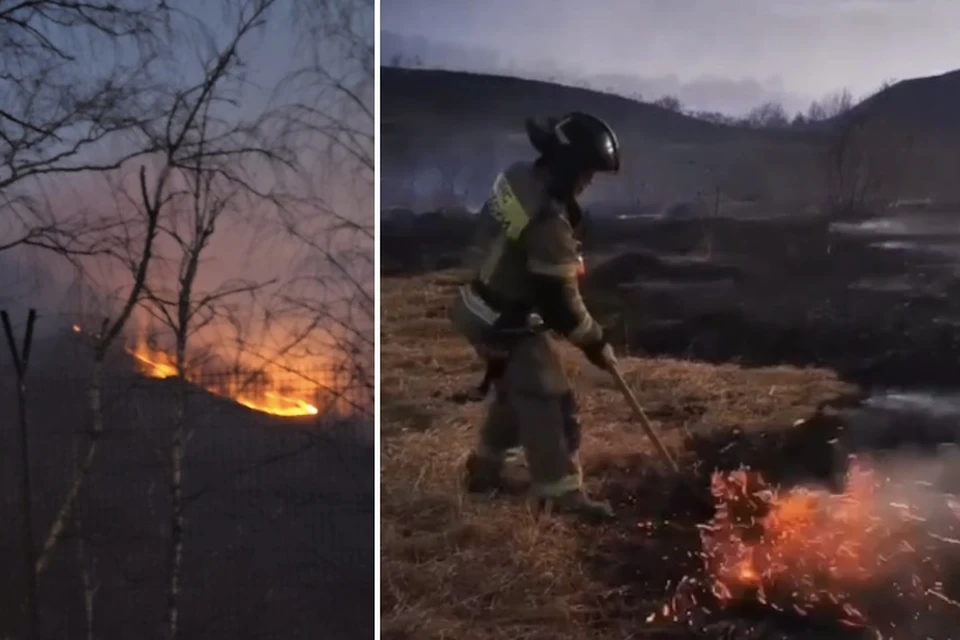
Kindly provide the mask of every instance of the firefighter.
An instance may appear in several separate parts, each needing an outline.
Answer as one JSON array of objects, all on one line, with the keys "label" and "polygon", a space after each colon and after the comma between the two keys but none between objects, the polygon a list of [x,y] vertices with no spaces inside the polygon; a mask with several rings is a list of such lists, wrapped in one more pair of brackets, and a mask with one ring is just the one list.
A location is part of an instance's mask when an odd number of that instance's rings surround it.
[{"label": "firefighter", "polygon": [[485,383],[492,383],[494,398],[480,432],[479,443],[466,462],[467,486],[471,492],[491,493],[508,489],[502,475],[507,450],[523,447],[532,479],[532,489],[542,505],[556,512],[572,513],[592,520],[614,517],[610,504],[589,498],[584,492],[578,455],[581,433],[575,398],[550,333],[559,334],[580,348],[591,363],[604,369],[615,359],[602,329],[588,311],[579,293],[578,277],[583,270],[578,231],[583,214],[576,199],[599,173],[618,173],[621,157],[616,135],[604,121],[587,113],[574,112],[541,124],[529,119],[526,124],[527,137],[539,155],[534,162],[515,162],[496,178],[492,194],[481,211],[477,258],[472,281],[459,290],[450,310],[454,327],[468,339],[487,364]]}]

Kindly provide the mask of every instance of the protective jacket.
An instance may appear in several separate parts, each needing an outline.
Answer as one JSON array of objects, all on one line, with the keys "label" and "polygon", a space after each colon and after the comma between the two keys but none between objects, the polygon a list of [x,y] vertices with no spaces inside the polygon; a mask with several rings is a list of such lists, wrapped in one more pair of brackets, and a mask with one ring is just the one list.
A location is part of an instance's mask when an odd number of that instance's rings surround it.
[{"label": "protective jacket", "polygon": [[452,319],[456,328],[484,355],[505,353],[515,341],[534,331],[540,319],[545,327],[582,346],[603,340],[603,330],[587,310],[579,290],[578,276],[582,268],[580,245],[571,217],[564,204],[549,196],[547,172],[533,163],[520,162],[512,165],[496,178],[492,194],[481,211],[480,230],[473,248],[474,273],[471,282],[461,288],[452,309]]}]

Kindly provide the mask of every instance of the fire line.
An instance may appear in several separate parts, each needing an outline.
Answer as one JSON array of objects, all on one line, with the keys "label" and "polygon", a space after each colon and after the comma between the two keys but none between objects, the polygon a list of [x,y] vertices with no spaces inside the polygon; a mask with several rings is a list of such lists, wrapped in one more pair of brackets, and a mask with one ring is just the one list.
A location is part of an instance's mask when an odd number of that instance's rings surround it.
[{"label": "fire line", "polygon": [[[212,394],[232,400],[238,404],[259,412],[282,417],[294,417],[318,415],[318,408],[309,402],[271,390],[256,394],[242,390],[224,389],[198,383],[199,377],[187,372],[186,379],[192,383],[197,384]],[[161,379],[176,377],[176,367],[171,357],[164,352],[152,349],[141,339],[132,349],[127,346],[126,351],[135,358],[140,373],[149,377]]]},{"label": "fire line", "polygon": [[[304,400],[273,390],[268,390],[256,393],[241,389],[226,389],[200,383],[201,376],[195,375],[188,371],[185,377],[190,382],[219,397],[226,398],[252,410],[280,417],[299,417],[316,415],[320,412],[316,406]],[[133,348],[125,347],[125,351],[135,359],[138,372],[145,376],[158,379],[176,378],[177,370],[173,358],[163,351],[150,348],[144,340],[140,339]],[[83,333],[83,329],[74,323],[71,330],[75,333]]]}]

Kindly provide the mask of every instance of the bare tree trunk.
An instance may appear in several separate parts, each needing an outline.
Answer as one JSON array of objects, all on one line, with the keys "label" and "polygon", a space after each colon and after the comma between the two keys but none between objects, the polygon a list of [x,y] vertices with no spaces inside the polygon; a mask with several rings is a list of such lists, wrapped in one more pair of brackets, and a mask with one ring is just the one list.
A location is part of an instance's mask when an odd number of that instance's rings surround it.
[{"label": "bare tree trunk", "polygon": [[92,427],[87,451],[45,540],[36,567],[38,575],[46,569],[68,521],[97,454],[99,441],[104,429],[104,422],[102,410],[102,397],[104,362],[107,353],[114,340],[120,335],[139,301],[146,284],[148,269],[153,257],[154,246],[160,214],[160,203],[168,175],[168,170],[161,171],[156,183],[153,199],[148,192],[145,167],[141,165],[139,175],[139,186],[146,219],[146,231],[140,256],[133,273],[133,284],[121,312],[112,324],[108,318],[104,319],[100,331],[96,336],[97,343],[94,352],[94,369],[88,396],[92,419]]},{"label": "bare tree trunk", "polygon": [[33,500],[31,478],[31,457],[29,445],[29,429],[27,414],[26,380],[36,315],[36,310],[31,308],[28,313],[26,330],[21,348],[18,349],[9,316],[6,311],[0,312],[3,328],[15,370],[17,386],[17,403],[20,445],[21,480],[22,540],[27,582],[26,609],[28,616],[28,638],[36,638],[39,634],[39,609],[37,583],[33,512]]},{"label": "bare tree trunk", "polygon": [[185,431],[187,383],[184,370],[185,345],[178,335],[177,359],[178,373],[173,430],[170,453],[170,478],[171,512],[169,551],[169,574],[167,608],[167,628],[169,640],[176,640],[179,624],[183,544],[183,494],[182,490],[183,462],[185,446]]},{"label": "bare tree trunk", "polygon": [[48,533],[36,564],[36,571],[38,575],[42,573],[48,568],[50,560],[59,540],[63,534],[79,495],[79,493],[85,482],[97,453],[99,441],[103,431],[102,396],[103,364],[102,358],[95,359],[93,375],[88,393],[89,405],[92,416],[92,426],[89,443],[83,460],[76,472],[73,481]]},{"label": "bare tree trunk", "polygon": [[94,607],[96,594],[99,588],[94,575],[95,571],[95,561],[91,562],[88,556],[82,530],[82,521],[77,519],[75,525],[77,533],[77,556],[81,574],[84,602],[86,640],[94,640]]}]

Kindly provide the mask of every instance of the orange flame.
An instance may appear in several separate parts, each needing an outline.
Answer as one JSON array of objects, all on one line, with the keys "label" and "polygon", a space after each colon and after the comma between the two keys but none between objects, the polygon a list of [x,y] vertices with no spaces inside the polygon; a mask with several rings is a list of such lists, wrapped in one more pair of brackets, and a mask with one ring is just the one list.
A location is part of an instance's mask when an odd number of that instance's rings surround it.
[{"label": "orange flame", "polygon": [[700,529],[708,587],[721,605],[738,601],[753,600],[777,610],[791,609],[801,616],[831,610],[843,624],[866,628],[873,623],[865,609],[867,594],[884,585],[899,597],[932,598],[949,604],[955,602],[942,593],[943,581],[930,572],[938,563],[930,561],[931,541],[948,539],[924,530],[926,519],[915,513],[907,501],[889,501],[896,488],[866,465],[854,463],[848,474],[844,491],[839,494],[808,488],[781,489],[768,485],[759,475],[746,469],[727,474],[714,473],[711,489],[718,508],[711,522]]},{"label": "orange flame", "polygon": [[[236,384],[218,385],[200,385],[201,376],[189,370],[185,376],[187,380],[204,388],[209,392],[222,397],[226,397],[241,405],[256,411],[277,416],[290,417],[318,415],[318,408],[305,400],[283,393],[278,389],[265,390],[255,393]],[[135,358],[138,369],[145,376],[162,379],[171,378],[177,376],[177,369],[174,358],[165,352],[151,348],[144,340],[139,340],[133,348],[127,348],[127,352]]]}]

